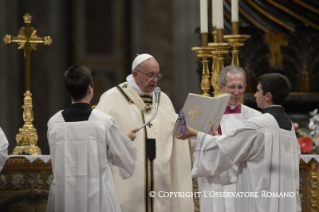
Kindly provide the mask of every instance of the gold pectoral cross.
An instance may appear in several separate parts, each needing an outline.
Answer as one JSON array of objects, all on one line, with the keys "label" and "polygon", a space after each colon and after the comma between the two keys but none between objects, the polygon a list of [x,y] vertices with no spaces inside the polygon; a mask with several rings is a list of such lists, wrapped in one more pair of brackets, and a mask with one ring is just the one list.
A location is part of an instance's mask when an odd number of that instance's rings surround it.
[{"label": "gold pectoral cross", "polygon": [[196,119],[196,116],[200,116],[199,117],[202,115],[202,111],[198,111],[200,107],[199,106],[195,106],[195,109],[194,110],[190,110],[188,113],[188,115],[191,115],[190,120],[192,121]]},{"label": "gold pectoral cross", "polygon": [[39,43],[44,43],[45,45],[49,45],[52,43],[52,39],[48,36],[42,37],[38,37],[36,33],[37,31],[33,28],[35,27],[30,27],[32,16],[31,18],[30,14],[26,13],[23,17],[24,18],[25,26],[20,28],[18,36],[14,37],[6,34],[4,38],[3,39],[6,44],[9,43],[14,42],[18,43],[18,49],[24,49],[25,65],[25,87],[26,91],[30,90],[30,54],[31,50],[36,50],[36,45]]}]

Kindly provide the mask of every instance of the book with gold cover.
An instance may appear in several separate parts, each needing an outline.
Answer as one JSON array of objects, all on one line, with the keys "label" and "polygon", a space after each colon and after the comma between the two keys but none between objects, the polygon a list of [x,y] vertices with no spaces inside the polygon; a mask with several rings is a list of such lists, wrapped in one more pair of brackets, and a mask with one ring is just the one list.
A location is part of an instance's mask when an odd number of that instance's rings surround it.
[{"label": "book with gold cover", "polygon": [[[206,133],[210,133],[213,123],[216,131],[217,130],[230,98],[231,94],[222,94],[214,98],[196,94],[189,93],[187,97],[184,105],[182,109],[184,114],[186,125],[191,127],[197,130]],[[175,124],[173,131],[174,136],[182,134],[181,124],[180,123],[180,119],[178,119]]]}]

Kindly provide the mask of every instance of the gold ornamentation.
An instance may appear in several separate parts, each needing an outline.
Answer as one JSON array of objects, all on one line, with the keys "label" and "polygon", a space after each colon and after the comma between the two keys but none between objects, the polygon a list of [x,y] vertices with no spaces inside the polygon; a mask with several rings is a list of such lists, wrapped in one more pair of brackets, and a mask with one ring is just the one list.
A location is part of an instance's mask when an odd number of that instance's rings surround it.
[{"label": "gold ornamentation", "polygon": [[37,132],[32,123],[32,122],[34,118],[32,109],[33,105],[32,104],[32,100],[30,91],[28,91],[23,95],[25,96],[24,100],[24,104],[22,107],[24,110],[23,115],[23,119],[25,123],[22,128],[19,129],[19,133],[16,136],[17,146],[13,149],[13,154],[22,154],[41,155],[41,151],[37,144],[38,137]]},{"label": "gold ornamentation", "polygon": [[192,121],[195,120],[196,120],[197,115],[199,118],[202,114],[202,111],[199,111],[200,107],[199,106],[195,106],[194,110],[191,110],[188,112],[189,113],[187,114],[192,116],[188,119]]},{"label": "gold ornamentation", "polygon": [[288,45],[288,41],[286,40],[285,35],[283,32],[269,31],[269,32],[265,34],[264,41],[269,44],[269,51],[270,49],[269,58],[269,64],[271,68],[278,68],[283,67],[283,58],[281,50],[281,46],[286,46]]},{"label": "gold ornamentation", "polygon": [[209,62],[207,58],[212,56],[211,55],[212,48],[210,47],[204,46],[202,47],[193,47],[192,50],[196,52],[198,57],[202,57],[203,70],[202,74],[201,89],[203,91],[203,95],[206,96],[210,96],[208,92],[209,92],[210,86],[210,79],[209,73],[208,62]]},{"label": "gold ornamentation", "polygon": [[284,27],[290,31],[293,32],[295,29],[287,24],[283,21],[279,19],[276,18],[268,12],[263,9],[254,2],[252,1],[247,1],[248,5],[249,4],[262,14],[277,24],[278,24]]},{"label": "gold ornamentation", "polygon": [[33,118],[32,103],[30,84],[30,56],[31,50],[36,50],[36,45],[39,43],[44,43],[45,45],[49,45],[53,42],[49,35],[42,38],[37,36],[36,31],[33,27],[30,27],[31,20],[32,18],[30,14],[26,13],[23,17],[24,18],[25,26],[20,28],[18,36],[14,37],[10,35],[6,35],[3,39],[6,44],[13,42],[18,43],[18,49],[24,49],[25,65],[25,94],[23,109],[24,107],[23,118],[25,122],[24,127],[19,129],[19,132],[16,137],[16,140],[18,144],[13,150],[13,154],[20,154],[25,153],[33,155],[40,155],[41,151],[37,144],[38,137],[36,129],[32,125]]},{"label": "gold ornamentation", "polygon": [[6,44],[11,43],[11,38],[12,40],[11,35],[7,35],[7,33],[3,39],[4,43]]},{"label": "gold ornamentation", "polygon": [[310,88],[309,82],[309,78],[307,69],[307,65],[306,61],[303,61],[303,64],[301,78],[301,82],[299,91],[302,92],[309,92]]},{"label": "gold ornamentation", "polygon": [[33,27],[30,27],[31,19],[33,18],[27,13],[22,17],[24,18],[25,26],[20,28],[18,36],[14,37],[10,35],[6,35],[3,39],[6,44],[9,43],[14,42],[18,43],[18,49],[24,49],[25,63],[25,73],[26,87],[25,91],[29,90],[30,92],[30,54],[31,50],[36,50],[36,45],[39,43],[44,43],[45,45],[49,45],[52,43],[52,39],[48,36],[47,36],[43,38],[37,36],[36,31]]},{"label": "gold ornamentation", "polygon": [[313,212],[318,211],[318,193],[319,191],[318,186],[319,174],[318,167],[318,163],[315,159],[311,159],[308,163],[306,163],[302,160],[300,160],[299,171],[299,183],[300,181],[299,188],[299,193],[302,211]]},{"label": "gold ornamentation", "polygon": [[24,18],[24,22],[27,23],[29,23],[30,25],[32,17],[30,14],[26,13],[23,17]]},{"label": "gold ornamentation", "polygon": [[219,29],[217,29],[217,43],[209,43],[208,46],[212,48],[212,52],[211,53],[213,57],[212,77],[211,84],[212,82],[212,86],[214,89],[214,96],[221,94],[218,87],[219,81],[219,75],[220,71],[224,68],[224,55],[228,54],[228,48],[230,47],[228,43],[220,42],[218,41],[223,37],[222,33],[221,35],[219,34],[224,32],[223,31]]}]

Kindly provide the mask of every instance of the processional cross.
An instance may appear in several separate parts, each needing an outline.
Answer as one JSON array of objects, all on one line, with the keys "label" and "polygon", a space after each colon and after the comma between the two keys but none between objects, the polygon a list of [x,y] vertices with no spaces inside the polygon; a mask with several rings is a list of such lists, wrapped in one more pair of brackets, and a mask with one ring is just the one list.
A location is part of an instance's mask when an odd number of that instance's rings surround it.
[{"label": "processional cross", "polygon": [[32,17],[27,13],[22,17],[24,18],[25,26],[20,28],[18,36],[14,37],[6,34],[3,39],[6,44],[13,42],[18,43],[18,49],[24,49],[25,65],[25,92],[24,105],[21,107],[24,109],[23,114],[23,119],[25,123],[22,128],[19,129],[19,132],[16,136],[16,140],[18,145],[13,149],[13,154],[22,154],[22,153],[34,155],[41,155],[41,151],[37,144],[38,137],[37,132],[32,123],[33,119],[34,119],[32,107],[33,107],[32,102],[30,86],[30,56],[31,50],[36,50],[36,45],[39,43],[44,43],[45,45],[49,45],[53,42],[49,35],[42,38],[37,36],[36,31],[33,27],[30,27]]}]

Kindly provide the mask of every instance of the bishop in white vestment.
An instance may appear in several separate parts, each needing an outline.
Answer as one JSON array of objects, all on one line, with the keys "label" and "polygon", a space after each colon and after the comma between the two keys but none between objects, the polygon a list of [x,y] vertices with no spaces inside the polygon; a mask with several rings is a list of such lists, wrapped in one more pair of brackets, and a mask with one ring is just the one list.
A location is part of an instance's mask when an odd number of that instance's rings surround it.
[{"label": "bishop in white vestment", "polygon": [[[188,143],[177,139],[172,136],[172,132],[177,117],[171,101],[165,93],[161,92],[159,99],[159,105],[157,114],[153,120],[146,126],[136,133],[136,138],[133,143],[137,146],[138,154],[136,170],[133,176],[127,180],[123,180],[117,176],[118,169],[113,169],[113,174],[120,205],[123,212],[194,212],[193,200],[192,196],[191,165],[190,152]],[[155,99],[153,91],[159,78],[159,66],[155,59],[150,55],[146,54],[142,54],[134,60],[132,68],[132,74],[127,77],[127,81],[109,90],[102,95],[96,108],[109,114],[113,117],[117,125],[122,129],[126,129],[139,127],[151,119],[155,112]],[[136,76],[142,81],[136,82],[132,75],[138,75]],[[143,92],[141,88],[144,84],[148,92]],[[176,192],[167,197],[168,192]],[[153,190],[155,196],[151,195]],[[137,66],[141,63],[145,64]]]}]

